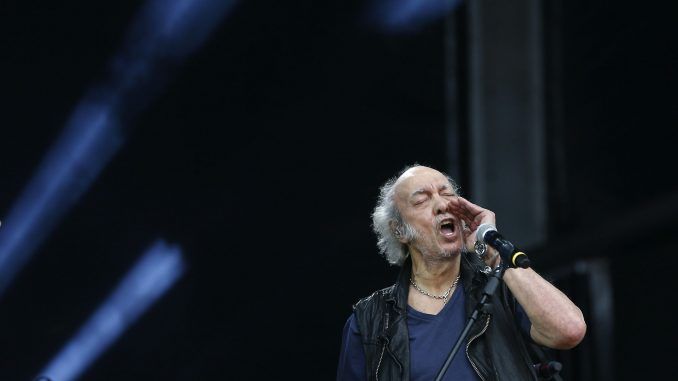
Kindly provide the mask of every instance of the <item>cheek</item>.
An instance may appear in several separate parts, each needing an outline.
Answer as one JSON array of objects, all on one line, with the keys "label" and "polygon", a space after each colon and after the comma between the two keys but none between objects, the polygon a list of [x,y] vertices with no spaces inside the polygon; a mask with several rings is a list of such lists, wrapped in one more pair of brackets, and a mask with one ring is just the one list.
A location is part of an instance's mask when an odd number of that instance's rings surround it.
[{"label": "cheek", "polygon": [[409,221],[409,224],[418,228],[424,228],[430,225],[430,223],[427,218],[425,218],[421,216],[411,216],[405,221]]}]

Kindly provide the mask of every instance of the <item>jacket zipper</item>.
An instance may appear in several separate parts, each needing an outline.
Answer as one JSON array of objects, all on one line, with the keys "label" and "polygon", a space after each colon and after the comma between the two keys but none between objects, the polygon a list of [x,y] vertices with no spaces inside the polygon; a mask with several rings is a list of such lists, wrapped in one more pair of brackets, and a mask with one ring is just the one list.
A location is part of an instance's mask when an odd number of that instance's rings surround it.
[{"label": "jacket zipper", "polygon": [[[375,380],[378,381],[378,374],[385,350],[386,350],[386,346],[388,345],[388,341],[384,339],[384,343],[382,349],[379,359],[375,374]],[[385,325],[384,330],[385,332],[388,328],[389,313],[387,312],[385,315]]]},{"label": "jacket zipper", "polygon": [[466,354],[469,361],[473,368],[480,378],[481,380],[485,381],[485,380],[479,371],[476,364],[474,363],[469,354],[469,348],[473,340],[477,339],[480,336],[485,332],[489,325],[490,319],[490,315],[488,315],[486,321],[485,325],[481,331],[470,339],[467,344],[466,349]]}]

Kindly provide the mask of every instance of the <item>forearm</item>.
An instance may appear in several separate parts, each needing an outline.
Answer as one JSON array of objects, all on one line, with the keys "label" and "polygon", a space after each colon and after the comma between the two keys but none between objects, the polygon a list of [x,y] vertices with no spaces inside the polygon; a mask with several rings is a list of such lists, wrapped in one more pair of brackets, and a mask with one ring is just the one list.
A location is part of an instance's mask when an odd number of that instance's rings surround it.
[{"label": "forearm", "polygon": [[532,325],[531,332],[532,339],[539,344],[558,349],[568,349],[577,345],[583,338],[586,331],[586,325],[580,309],[562,292],[531,269],[507,269],[504,275],[504,281],[525,311],[529,318]]}]

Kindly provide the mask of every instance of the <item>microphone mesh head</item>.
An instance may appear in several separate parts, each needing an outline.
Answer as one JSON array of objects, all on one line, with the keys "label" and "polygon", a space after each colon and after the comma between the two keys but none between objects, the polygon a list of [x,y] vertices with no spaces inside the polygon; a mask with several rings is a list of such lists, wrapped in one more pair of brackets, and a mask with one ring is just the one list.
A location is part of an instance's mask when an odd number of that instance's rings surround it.
[{"label": "microphone mesh head", "polygon": [[491,224],[487,223],[485,223],[480,225],[476,231],[476,238],[477,240],[485,243],[485,239],[484,238],[485,234],[490,231],[497,231],[495,226]]}]

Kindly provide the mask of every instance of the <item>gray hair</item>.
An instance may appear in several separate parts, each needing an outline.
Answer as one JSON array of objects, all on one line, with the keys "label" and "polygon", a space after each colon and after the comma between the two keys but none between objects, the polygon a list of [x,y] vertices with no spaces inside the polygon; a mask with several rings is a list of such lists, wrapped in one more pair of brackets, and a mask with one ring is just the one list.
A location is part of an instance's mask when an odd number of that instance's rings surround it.
[{"label": "gray hair", "polygon": [[[395,265],[402,265],[409,254],[407,245],[401,243],[399,237],[396,236],[395,230],[399,231],[402,237],[409,241],[414,240],[418,235],[416,229],[403,220],[397,207],[395,201],[395,185],[398,179],[403,173],[412,168],[422,166],[418,164],[414,164],[406,167],[396,176],[390,179],[380,188],[380,192],[376,206],[372,214],[372,227],[377,236],[377,245],[381,253],[390,264]],[[458,194],[459,188],[449,175],[444,174],[448,179],[453,190]]]}]

